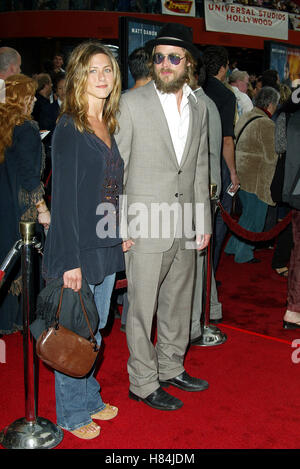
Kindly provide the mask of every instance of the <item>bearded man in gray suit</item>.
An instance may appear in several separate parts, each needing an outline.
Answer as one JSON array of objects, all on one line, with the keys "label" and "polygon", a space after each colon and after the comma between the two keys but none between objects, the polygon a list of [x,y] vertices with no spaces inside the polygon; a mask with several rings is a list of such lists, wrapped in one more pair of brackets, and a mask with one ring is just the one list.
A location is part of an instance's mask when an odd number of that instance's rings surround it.
[{"label": "bearded man in gray suit", "polygon": [[[204,249],[209,243],[211,228],[209,190],[206,107],[204,103],[198,102],[189,85],[192,79],[199,51],[192,43],[192,34],[189,28],[181,24],[171,23],[163,27],[156,38],[145,45],[153,63],[150,68],[153,80],[145,86],[124,94],[121,99],[119,121],[120,128],[115,137],[125,163],[122,235],[128,249],[125,254],[129,307],[126,325],[127,342],[130,353],[128,368],[130,384],[129,397],[159,410],[176,410],[183,406],[183,402],[162,389],[171,385],[186,391],[200,391],[208,388],[208,383],[204,380],[192,377],[186,372],[183,365],[186,349],[188,345],[194,275],[195,249]],[[151,337],[154,315],[157,319],[157,339],[155,347]]]}]

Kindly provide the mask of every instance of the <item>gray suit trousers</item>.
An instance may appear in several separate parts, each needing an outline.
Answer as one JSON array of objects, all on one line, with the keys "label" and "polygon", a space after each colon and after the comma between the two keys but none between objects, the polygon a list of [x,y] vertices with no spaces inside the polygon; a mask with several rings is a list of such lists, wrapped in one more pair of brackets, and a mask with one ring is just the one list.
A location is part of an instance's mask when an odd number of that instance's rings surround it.
[{"label": "gray suit trousers", "polygon": [[[190,323],[195,261],[195,250],[182,250],[179,246],[179,241],[175,239],[171,249],[165,252],[155,253],[144,253],[135,251],[134,248],[125,254],[129,306],[126,325],[127,340],[130,356],[128,363],[128,369],[130,384],[130,390],[141,398],[145,398],[159,387],[159,381],[175,377],[184,371],[183,361],[189,340]],[[156,313],[157,321],[157,338],[155,345],[151,339],[153,320]]]}]

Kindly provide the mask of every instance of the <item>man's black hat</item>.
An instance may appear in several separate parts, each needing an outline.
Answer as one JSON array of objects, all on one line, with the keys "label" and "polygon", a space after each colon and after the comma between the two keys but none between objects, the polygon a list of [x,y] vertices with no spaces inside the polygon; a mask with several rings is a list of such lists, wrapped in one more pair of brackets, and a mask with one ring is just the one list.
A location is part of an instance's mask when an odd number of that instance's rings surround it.
[{"label": "man's black hat", "polygon": [[158,34],[156,38],[147,42],[145,46],[146,51],[151,55],[153,48],[158,45],[171,45],[184,48],[189,51],[196,60],[199,58],[200,53],[197,47],[193,43],[193,37],[191,29],[184,25],[176,23],[168,23],[162,27]]}]

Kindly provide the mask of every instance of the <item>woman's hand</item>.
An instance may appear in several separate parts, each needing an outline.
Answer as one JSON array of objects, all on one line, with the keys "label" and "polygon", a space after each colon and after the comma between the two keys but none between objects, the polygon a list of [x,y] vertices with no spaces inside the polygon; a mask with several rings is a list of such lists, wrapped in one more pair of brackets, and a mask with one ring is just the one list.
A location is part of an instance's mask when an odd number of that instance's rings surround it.
[{"label": "woman's hand", "polygon": [[65,272],[63,276],[64,286],[64,288],[70,288],[77,292],[81,289],[82,283],[82,275],[81,268],[76,268]]},{"label": "woman's hand", "polygon": [[38,221],[45,229],[49,229],[50,224],[51,220],[51,216],[49,210],[46,210],[48,211],[38,213]]},{"label": "woman's hand", "polygon": [[45,199],[42,199],[36,203],[36,207],[38,214],[38,222],[43,225],[43,227],[47,230],[49,229],[51,218],[50,212],[44,200]]},{"label": "woman's hand", "polygon": [[123,251],[124,253],[130,250],[130,248],[135,244],[131,239],[127,239],[129,240],[123,241],[122,246]]}]

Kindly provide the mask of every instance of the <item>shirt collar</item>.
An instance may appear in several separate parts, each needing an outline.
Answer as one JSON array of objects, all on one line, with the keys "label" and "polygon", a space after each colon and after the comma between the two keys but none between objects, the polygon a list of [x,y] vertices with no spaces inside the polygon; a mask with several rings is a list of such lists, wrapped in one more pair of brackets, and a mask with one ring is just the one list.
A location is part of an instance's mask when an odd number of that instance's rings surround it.
[{"label": "shirt collar", "polygon": [[263,111],[270,119],[272,118],[272,114],[265,108],[259,107],[257,105],[258,109],[259,109]]}]

